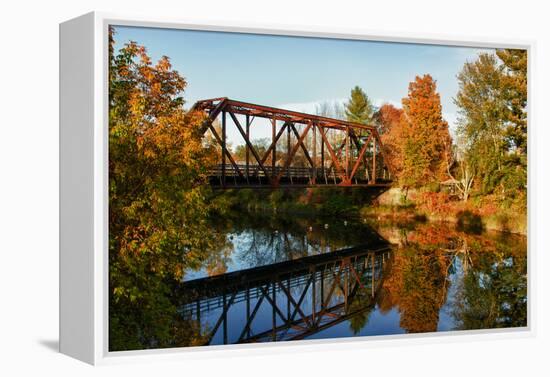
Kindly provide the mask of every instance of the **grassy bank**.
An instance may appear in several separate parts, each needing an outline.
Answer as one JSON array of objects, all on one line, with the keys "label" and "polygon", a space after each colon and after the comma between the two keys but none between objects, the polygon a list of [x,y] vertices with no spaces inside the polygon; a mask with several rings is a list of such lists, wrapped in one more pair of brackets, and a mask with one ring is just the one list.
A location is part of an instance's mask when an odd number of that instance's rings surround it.
[{"label": "grassy bank", "polygon": [[226,190],[219,194],[216,200],[220,201],[224,207],[252,211],[263,211],[315,215],[332,216],[336,215],[347,216],[356,216],[364,205],[374,199],[373,193],[351,188],[318,188],[314,189],[298,189],[256,190],[250,189]]},{"label": "grassy bank", "polygon": [[522,196],[514,199],[503,199],[493,195],[485,196],[473,196],[467,201],[463,201],[454,196],[444,192],[438,192],[417,190],[403,194],[402,190],[394,188],[380,196],[373,204],[362,207],[360,211],[362,217],[374,217],[403,221],[409,219],[423,219],[427,221],[454,223],[460,228],[471,231],[493,230],[527,235],[527,225],[526,200]]},{"label": "grassy bank", "polygon": [[527,217],[525,211],[526,206],[522,200],[508,201],[500,201],[494,197],[474,197],[466,202],[457,199],[448,194],[440,192],[408,192],[406,198],[399,189],[392,189],[382,194],[359,188],[315,188],[317,189],[239,190],[227,190],[218,194],[217,199],[223,203],[223,207],[249,211],[275,212],[316,216],[327,216],[356,217],[402,223],[424,221],[453,223],[461,229],[474,232],[485,230],[493,230],[521,234],[527,234]]}]

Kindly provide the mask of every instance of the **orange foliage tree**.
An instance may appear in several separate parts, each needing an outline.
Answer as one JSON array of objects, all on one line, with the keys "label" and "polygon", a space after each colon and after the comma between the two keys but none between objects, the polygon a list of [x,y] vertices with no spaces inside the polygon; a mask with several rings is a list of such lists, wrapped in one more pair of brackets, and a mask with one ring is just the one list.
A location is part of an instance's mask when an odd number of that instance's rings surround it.
[{"label": "orange foliage tree", "polygon": [[402,169],[402,153],[400,149],[401,133],[401,118],[403,115],[403,110],[396,107],[390,104],[383,104],[375,114],[374,119],[376,125],[379,131],[384,148],[385,156],[385,162],[390,168],[393,173],[399,175],[399,173]]},{"label": "orange foliage tree", "polygon": [[211,252],[220,241],[209,225],[208,216],[215,208],[215,201],[209,200],[205,174],[212,163],[212,153],[204,144],[199,128],[204,118],[202,113],[184,111],[183,93],[187,84],[185,78],[173,69],[168,58],[163,56],[156,64],[152,62],[144,47],[130,41],[115,53],[112,28],[110,34],[109,99],[109,287],[110,291],[109,338],[110,350],[124,350],[199,344],[203,341],[198,324],[184,321],[177,313],[177,305],[170,296],[171,286],[181,280],[186,269],[200,267],[206,263]]},{"label": "orange foliage tree", "polygon": [[447,123],[443,118],[440,96],[436,89],[436,81],[428,74],[421,77],[417,76],[414,81],[409,84],[408,96],[402,100],[403,108],[403,115],[401,119],[401,126],[398,151],[401,156],[402,167],[398,177],[402,187],[418,187],[445,179],[447,165],[447,155],[450,151],[451,141]]}]

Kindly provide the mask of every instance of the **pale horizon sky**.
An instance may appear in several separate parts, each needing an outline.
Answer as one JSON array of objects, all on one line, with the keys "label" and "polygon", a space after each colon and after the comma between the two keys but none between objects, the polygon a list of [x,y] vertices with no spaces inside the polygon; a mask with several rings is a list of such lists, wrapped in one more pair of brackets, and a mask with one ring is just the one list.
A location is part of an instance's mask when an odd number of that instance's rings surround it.
[{"label": "pale horizon sky", "polygon": [[[441,96],[443,115],[453,131],[456,125],[457,109],[452,100],[458,90],[457,76],[466,61],[474,61],[480,52],[494,52],[494,49],[334,39],[201,31],[155,28],[115,26],[115,50],[131,40],[145,46],[154,63],[163,55],[168,56],[174,68],[186,78],[188,85],[183,96],[189,109],[197,100],[220,97],[227,97],[238,100],[315,114],[315,106],[323,102],[343,102],[349,97],[351,89],[357,85],[365,91],[375,106],[389,102],[401,108],[401,99],[407,95],[408,85],[418,75],[430,74],[437,82],[437,89]],[[228,139],[234,145],[243,144],[242,138],[236,129],[228,126]],[[271,135],[271,128],[258,126],[252,138],[267,137]]]}]

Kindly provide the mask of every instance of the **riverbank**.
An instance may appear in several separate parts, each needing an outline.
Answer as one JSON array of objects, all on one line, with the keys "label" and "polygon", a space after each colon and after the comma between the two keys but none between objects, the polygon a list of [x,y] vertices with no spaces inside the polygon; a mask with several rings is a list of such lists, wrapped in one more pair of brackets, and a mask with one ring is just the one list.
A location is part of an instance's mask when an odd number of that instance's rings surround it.
[{"label": "riverbank", "polygon": [[226,190],[216,198],[227,207],[250,211],[273,212],[317,216],[336,216],[374,220],[386,220],[400,223],[415,222],[441,222],[455,224],[458,228],[471,232],[480,232],[484,230],[490,230],[527,235],[527,217],[521,201],[499,202],[495,197],[473,198],[466,202],[457,199],[447,193],[410,191],[405,194],[399,188],[393,188],[381,194],[376,192],[359,188],[316,188],[314,189],[243,190]]},{"label": "riverbank", "polygon": [[379,197],[369,206],[364,206],[361,210],[361,216],[372,216],[401,221],[408,219],[426,219],[424,221],[452,223],[463,229],[476,232],[484,230],[491,230],[526,235],[527,229],[526,198],[517,198],[513,200],[503,200],[493,196],[482,196],[472,197],[466,202],[444,192],[412,191],[405,193],[400,188],[392,188]]}]

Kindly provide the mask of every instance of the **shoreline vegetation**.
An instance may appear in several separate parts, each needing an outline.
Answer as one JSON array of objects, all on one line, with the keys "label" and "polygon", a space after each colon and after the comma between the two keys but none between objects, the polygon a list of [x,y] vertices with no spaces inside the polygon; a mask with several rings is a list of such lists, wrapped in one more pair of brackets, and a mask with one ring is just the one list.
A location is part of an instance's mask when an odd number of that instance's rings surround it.
[{"label": "shoreline vegetation", "polygon": [[444,192],[413,190],[406,192],[399,188],[392,188],[378,196],[376,192],[355,188],[309,188],[307,189],[282,189],[259,191],[249,189],[227,190],[216,196],[216,200],[221,207],[253,212],[270,212],[314,216],[340,216],[344,218],[354,218],[370,221],[388,221],[403,224],[424,222],[454,224],[457,228],[468,232],[479,233],[486,231],[497,231],[522,235],[527,235],[527,215],[525,211],[526,206],[518,202],[497,204],[496,198],[479,198],[473,197],[467,202],[458,199],[452,195]]}]

